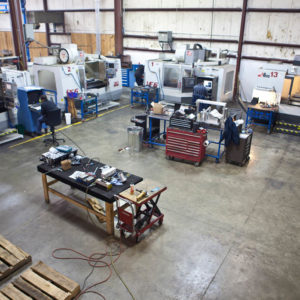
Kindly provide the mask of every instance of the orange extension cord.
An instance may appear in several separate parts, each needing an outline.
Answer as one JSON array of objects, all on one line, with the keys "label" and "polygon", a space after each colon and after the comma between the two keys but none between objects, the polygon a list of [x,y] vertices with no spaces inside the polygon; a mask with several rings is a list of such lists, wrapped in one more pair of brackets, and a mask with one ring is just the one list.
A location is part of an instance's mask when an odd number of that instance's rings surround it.
[{"label": "orange extension cord", "polygon": [[[84,294],[92,293],[96,294],[102,298],[102,299],[106,300],[106,298],[100,293],[91,289],[109,280],[112,274],[112,267],[114,263],[118,260],[122,252],[121,244],[119,244],[119,249],[118,253],[111,254],[111,248],[107,244],[105,252],[101,253],[102,252],[97,252],[93,253],[89,256],[82,253],[71,248],[58,248],[52,251],[52,255],[55,259],[66,260],[80,260],[87,261],[90,266],[94,268],[109,268],[109,275],[103,280],[95,283],[82,290],[75,298],[75,300],[80,299],[78,298]],[[79,256],[69,257],[63,257],[56,254],[56,253],[61,251],[74,253]],[[110,257],[112,262],[108,263],[104,260],[106,257]],[[112,261],[112,256],[117,257]]]}]

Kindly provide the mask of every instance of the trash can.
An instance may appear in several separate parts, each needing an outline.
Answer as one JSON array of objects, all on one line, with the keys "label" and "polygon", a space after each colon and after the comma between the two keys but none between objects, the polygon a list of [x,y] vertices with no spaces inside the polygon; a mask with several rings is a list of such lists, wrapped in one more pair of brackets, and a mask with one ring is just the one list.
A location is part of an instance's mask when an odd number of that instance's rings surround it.
[{"label": "trash can", "polygon": [[135,126],[131,126],[127,128],[128,138],[128,145],[131,151],[138,152],[140,152],[142,149],[143,132],[143,128],[141,127]]},{"label": "trash can", "polygon": [[25,127],[21,124],[17,124],[19,125],[16,125],[16,130],[17,128],[18,133],[24,135],[25,131]]},{"label": "trash can", "polygon": [[65,113],[65,117],[66,125],[71,125],[71,113]]}]

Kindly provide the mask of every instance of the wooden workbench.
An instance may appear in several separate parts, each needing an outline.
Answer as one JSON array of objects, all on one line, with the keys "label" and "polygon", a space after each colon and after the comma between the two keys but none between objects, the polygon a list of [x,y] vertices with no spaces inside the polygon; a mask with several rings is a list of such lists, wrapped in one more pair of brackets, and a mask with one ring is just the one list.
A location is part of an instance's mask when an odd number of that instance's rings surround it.
[{"label": "wooden workbench", "polygon": [[[101,221],[106,222],[106,229],[108,234],[114,234],[114,219],[115,213],[113,204],[116,200],[114,196],[119,194],[130,187],[130,184],[136,184],[143,180],[143,178],[129,173],[127,179],[123,185],[117,186],[113,186],[111,190],[107,191],[96,186],[87,187],[87,186],[69,177],[71,175],[76,171],[94,172],[97,166],[99,168],[95,175],[100,178],[100,167],[104,166],[104,164],[85,157],[80,166],[72,166],[72,168],[66,171],[61,171],[46,164],[45,163],[38,165],[37,170],[42,173],[42,179],[45,203],[50,203],[49,193],[51,193],[97,216]],[[86,198],[82,199],[74,199],[52,187],[56,182],[60,182],[85,193],[85,195],[90,195],[105,202],[105,213],[94,211]],[[89,160],[94,165],[88,166],[86,165]],[[48,182],[47,176],[54,179]],[[121,171],[125,174],[128,172]],[[99,172],[99,176],[97,176],[97,172]]]}]

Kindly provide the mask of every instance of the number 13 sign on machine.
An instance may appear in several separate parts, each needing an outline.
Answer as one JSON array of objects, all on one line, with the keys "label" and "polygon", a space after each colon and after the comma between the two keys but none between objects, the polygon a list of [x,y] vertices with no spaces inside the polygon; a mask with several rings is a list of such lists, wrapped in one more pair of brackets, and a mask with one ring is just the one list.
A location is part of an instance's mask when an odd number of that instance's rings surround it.
[{"label": "number 13 sign on machine", "polygon": [[258,88],[267,89],[271,89],[275,88],[276,93],[281,93],[286,73],[287,70],[283,69],[282,70],[278,69],[278,70],[274,68],[275,69],[260,68],[257,75],[256,86]]}]

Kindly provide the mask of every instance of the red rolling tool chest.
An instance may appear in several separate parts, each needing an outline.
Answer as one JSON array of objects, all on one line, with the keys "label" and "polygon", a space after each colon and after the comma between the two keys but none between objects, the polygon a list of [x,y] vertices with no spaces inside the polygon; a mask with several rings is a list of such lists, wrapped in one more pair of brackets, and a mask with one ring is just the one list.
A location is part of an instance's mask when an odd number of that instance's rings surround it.
[{"label": "red rolling tool chest", "polygon": [[177,158],[186,160],[194,162],[197,167],[205,156],[205,149],[204,142],[207,138],[207,132],[205,129],[199,130],[195,133],[175,128],[171,128],[167,128],[166,149],[166,157],[170,159]]}]

